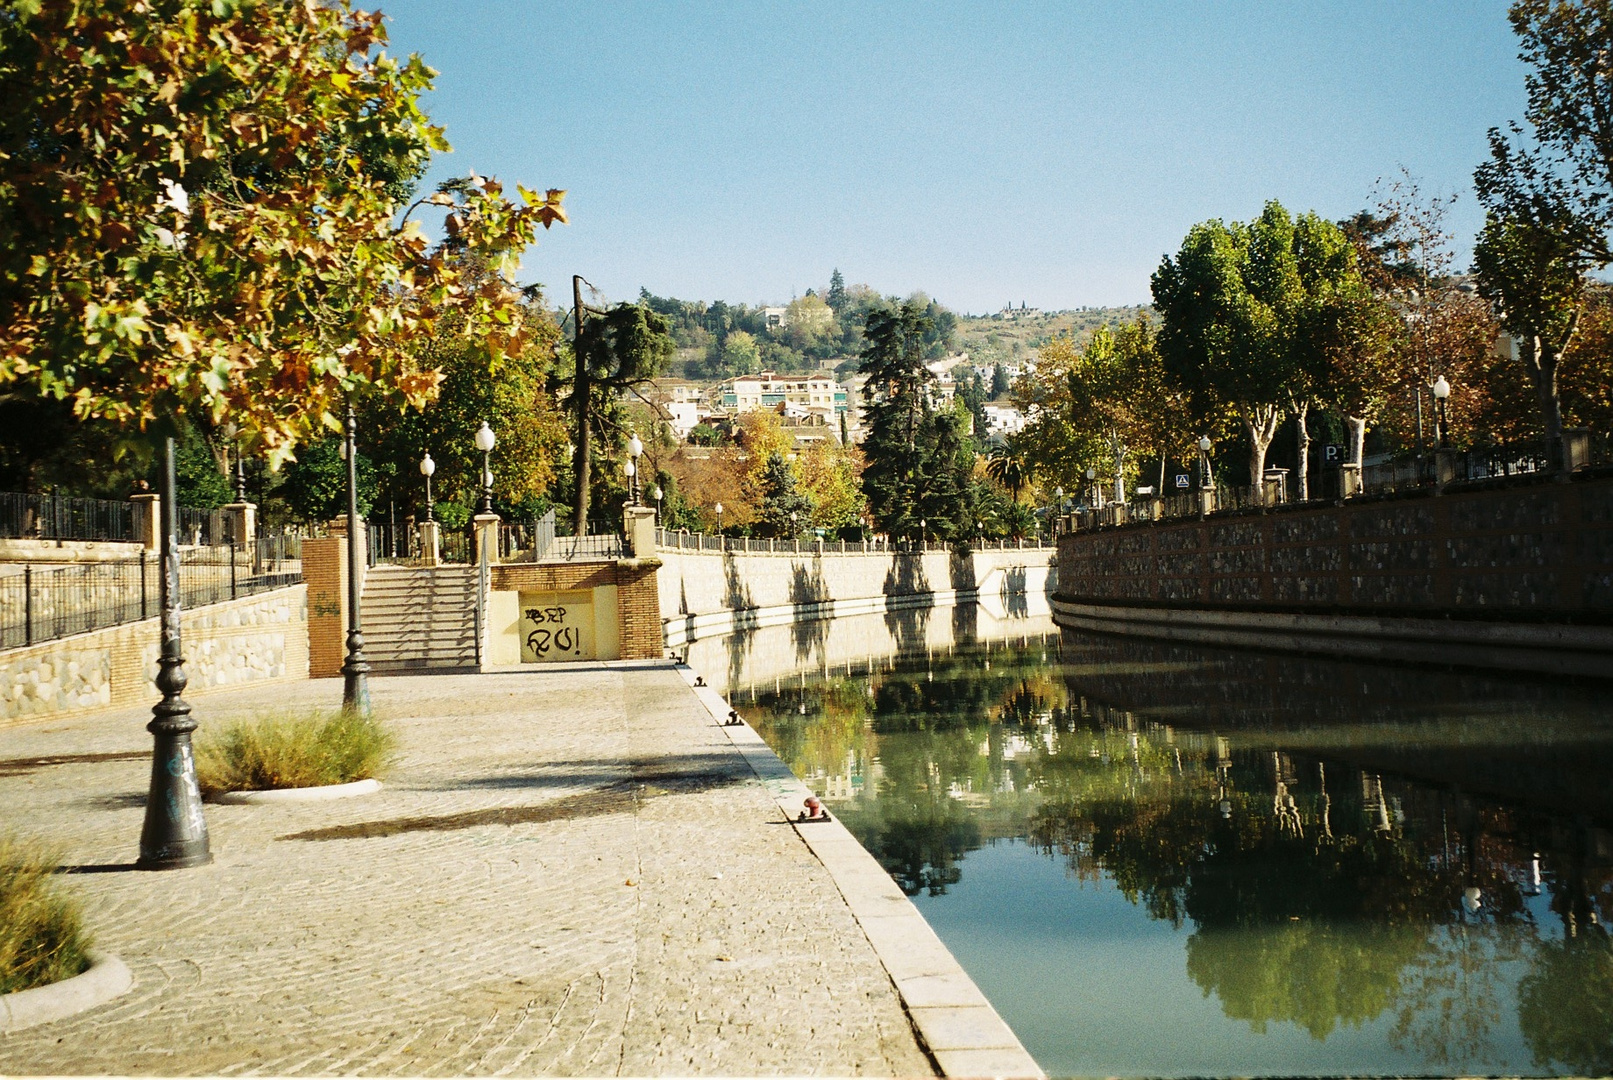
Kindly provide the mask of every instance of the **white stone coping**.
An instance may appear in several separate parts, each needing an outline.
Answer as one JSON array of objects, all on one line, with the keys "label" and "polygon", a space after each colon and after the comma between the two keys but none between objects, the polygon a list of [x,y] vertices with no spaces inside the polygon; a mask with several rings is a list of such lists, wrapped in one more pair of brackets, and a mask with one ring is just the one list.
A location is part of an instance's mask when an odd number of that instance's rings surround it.
[{"label": "white stone coping", "polygon": [[77,976],[47,985],[0,996],[0,1034],[5,1034],[68,1017],[101,1005],[126,993],[133,986],[133,977],[126,965],[114,955],[92,951],[88,954],[92,966]]},{"label": "white stone coping", "polygon": [[[1018,1039],[886,871],[837,819],[795,824],[795,830],[829,872],[895,986],[913,1024],[944,1076],[986,1076],[1040,1078],[1045,1075]],[[759,777],[788,820],[795,822],[810,791],[749,725],[727,725],[730,704],[711,687],[694,685],[696,673],[685,664],[676,666],[694,694]]]},{"label": "white stone coping", "polygon": [[219,794],[212,800],[218,803],[230,805],[252,805],[259,804],[326,801],[372,794],[381,791],[382,785],[379,780],[371,778],[343,784],[296,788],[232,791]]}]

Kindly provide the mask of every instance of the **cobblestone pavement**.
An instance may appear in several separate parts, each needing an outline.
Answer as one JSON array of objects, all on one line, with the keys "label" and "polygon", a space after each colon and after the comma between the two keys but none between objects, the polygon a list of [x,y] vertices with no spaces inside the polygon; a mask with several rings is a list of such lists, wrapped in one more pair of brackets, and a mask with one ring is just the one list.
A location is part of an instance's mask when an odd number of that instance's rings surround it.
[{"label": "cobblestone pavement", "polygon": [[[402,752],[380,795],[323,803],[207,807],[213,865],[163,873],[134,872],[151,748],[146,709],[0,728],[0,821],[61,846],[98,946],[123,958],[137,981],[130,994],[83,1015],[0,1038],[0,1074],[424,1075],[934,1074],[888,977],[830,878],[675,671],[661,668],[371,679],[376,712],[398,731]],[[192,702],[203,729],[231,716],[339,702],[340,681],[325,680],[213,694]]]}]

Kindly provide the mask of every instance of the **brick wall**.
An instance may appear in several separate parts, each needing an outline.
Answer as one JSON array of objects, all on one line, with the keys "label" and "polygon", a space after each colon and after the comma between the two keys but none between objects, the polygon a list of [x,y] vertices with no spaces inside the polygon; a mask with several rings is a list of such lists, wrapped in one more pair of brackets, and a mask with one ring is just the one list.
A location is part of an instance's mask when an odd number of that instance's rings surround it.
[{"label": "brick wall", "polygon": [[1386,499],[1357,499],[1335,506],[1154,524],[1145,523],[1065,536],[1059,546],[1059,598],[1073,602],[1251,610],[1290,610],[1369,614],[1467,614],[1499,619],[1556,615],[1602,620],[1613,614],[1613,480],[1600,480]]}]

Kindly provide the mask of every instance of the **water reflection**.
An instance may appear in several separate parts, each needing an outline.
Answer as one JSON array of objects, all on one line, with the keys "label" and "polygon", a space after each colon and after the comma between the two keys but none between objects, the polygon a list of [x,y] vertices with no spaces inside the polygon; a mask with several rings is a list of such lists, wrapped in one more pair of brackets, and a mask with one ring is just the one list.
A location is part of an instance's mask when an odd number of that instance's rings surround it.
[{"label": "water reflection", "polygon": [[[1123,1074],[1213,1072],[1608,1072],[1613,1069],[1613,949],[1603,923],[1613,901],[1613,733],[1603,688],[1499,679],[1054,633],[1032,620],[986,625],[964,639],[937,643],[929,634],[955,618],[889,628],[899,652],[758,678],[736,669],[730,694],[796,772],[813,784],[920,907],[1049,1071]],[[1092,917],[1020,932],[1013,906],[1032,888],[1002,869],[971,879],[971,852],[1004,840],[1063,867],[1065,897],[1038,895],[1041,906],[1112,894],[1141,923],[1119,930]],[[1160,1018],[1126,1017],[1081,998],[1086,979],[1144,982],[1174,978],[1216,1006],[1217,1015],[1181,1021],[1203,1036],[1190,1048],[1148,1034]],[[1149,926],[1164,927],[1177,943],[1152,972],[1114,945]],[[1054,979],[1027,996],[1023,971],[1054,954],[1080,979]]]}]

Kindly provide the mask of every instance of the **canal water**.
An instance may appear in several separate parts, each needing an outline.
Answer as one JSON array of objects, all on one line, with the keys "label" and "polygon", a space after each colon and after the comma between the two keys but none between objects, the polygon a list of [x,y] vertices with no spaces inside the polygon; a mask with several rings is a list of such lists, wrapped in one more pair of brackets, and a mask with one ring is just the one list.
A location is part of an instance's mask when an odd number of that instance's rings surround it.
[{"label": "canal water", "polygon": [[1613,688],[1180,645],[1060,631],[1043,615],[998,609],[940,609],[765,629],[693,646],[690,656],[891,873],[1046,1071],[1057,1076],[1604,1074],[1613,1069],[1613,721]]}]

